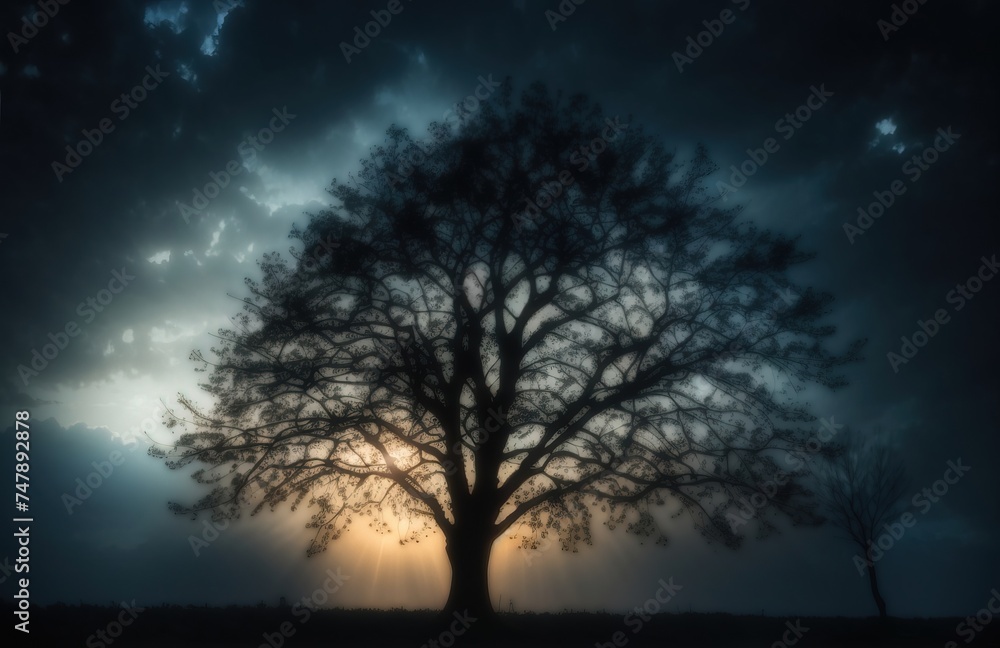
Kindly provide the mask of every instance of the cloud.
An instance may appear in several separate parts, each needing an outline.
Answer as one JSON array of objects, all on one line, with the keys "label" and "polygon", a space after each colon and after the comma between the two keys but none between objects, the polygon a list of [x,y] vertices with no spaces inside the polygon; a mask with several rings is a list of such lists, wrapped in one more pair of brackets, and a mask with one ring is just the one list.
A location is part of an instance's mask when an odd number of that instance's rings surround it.
[{"label": "cloud", "polygon": [[[239,312],[245,277],[260,276],[255,261],[268,251],[289,251],[288,231],[328,204],[331,178],[346,179],[393,121],[418,134],[474,88],[478,75],[511,76],[522,86],[539,78],[568,93],[587,91],[611,114],[629,115],[683,155],[703,141],[722,168],[742,160],[817,83],[837,93],[726,206],[744,205],[744,216],[798,237],[817,258],[795,272],[798,279],[839,296],[829,322],[839,328],[838,340],[869,337],[868,360],[848,370],[852,386],[834,395],[817,395],[814,404],[857,426],[890,417],[909,436],[912,465],[931,472],[942,454],[995,455],[1000,449],[993,399],[998,390],[995,297],[976,300],[898,378],[886,372],[885,354],[941,301],[1000,237],[993,217],[998,99],[982,62],[996,59],[996,3],[929,3],[886,44],[875,27],[885,8],[874,2],[843,11],[841,2],[753,3],[684,74],[678,74],[670,56],[719,13],[698,3],[584,4],[553,33],[540,3],[524,2],[448,6],[412,4],[349,65],[336,45],[369,18],[368,9],[352,3],[316,3],[292,10],[279,3],[202,3],[111,0],[82,11],[70,5],[17,52],[0,54],[5,181],[0,273],[5,278],[0,333],[0,402],[6,411],[27,408],[110,426],[129,396],[156,399],[197,391],[197,377],[185,359],[192,348],[210,348],[213,334]],[[214,590],[219,598],[254,589],[255,577],[237,570],[240,560],[268,561],[226,544],[235,557],[192,568],[185,528],[159,508],[169,494],[191,485],[135,454],[72,516],[67,516],[58,495],[116,447],[108,428],[40,423],[38,497],[44,585],[54,598],[121,598],[121,589],[191,601],[210,576],[240,585]],[[900,176],[900,165],[932,142],[937,128],[950,126],[966,136],[853,246],[844,239],[841,225]],[[998,539],[997,506],[977,494],[997,490],[985,470],[942,509],[948,537]],[[16,370],[68,322],[80,320],[82,333],[25,387]],[[177,208],[234,159],[243,169],[188,223]],[[76,310],[124,266],[137,278],[89,323]],[[60,183],[51,168],[110,115],[115,128]],[[149,65],[160,65],[170,76],[123,120],[110,107],[141,82]],[[284,106],[298,117],[249,161],[239,147]],[[950,576],[935,567],[943,582],[966,584],[981,554],[955,556]],[[0,8],[0,25],[19,25],[23,6]],[[917,543],[915,556],[937,545]],[[773,601],[791,600],[776,589]]]}]

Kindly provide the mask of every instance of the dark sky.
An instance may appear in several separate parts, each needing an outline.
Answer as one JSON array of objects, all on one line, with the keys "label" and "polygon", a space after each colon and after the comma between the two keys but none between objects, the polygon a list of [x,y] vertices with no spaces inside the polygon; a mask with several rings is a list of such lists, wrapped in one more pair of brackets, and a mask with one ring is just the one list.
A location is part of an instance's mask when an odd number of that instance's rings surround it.
[{"label": "dark sky", "polygon": [[[880,563],[889,609],[899,615],[966,614],[981,608],[999,582],[1000,509],[994,463],[1000,451],[996,334],[1000,281],[985,281],[970,299],[950,293],[1000,252],[994,195],[997,173],[996,2],[930,0],[891,31],[892,3],[880,1],[582,2],[564,21],[551,20],[557,0],[480,3],[401,0],[402,11],[348,62],[341,48],[386,2],[134,2],[66,3],[31,38],[6,37],[0,46],[1,274],[0,421],[25,408],[33,414],[32,509],[36,518],[35,601],[243,602],[298,597],[320,585],[325,569],[340,567],[352,577],[334,604],[441,606],[449,579],[440,539],[401,548],[394,539],[354,532],[321,556],[305,560],[304,517],[281,511],[237,523],[195,556],[188,537],[203,531],[203,522],[175,518],[165,503],[195,497],[192,481],[145,456],[146,438],[131,452],[121,440],[142,428],[165,440],[158,407],[175,404],[178,392],[199,396],[190,350],[210,348],[210,336],[238,312],[244,277],[259,276],[255,262],[267,251],[290,252],[289,230],[329,203],[329,181],[347,176],[394,122],[418,134],[486,80],[511,77],[518,88],[538,79],[569,94],[584,91],[610,114],[643,126],[685,156],[703,142],[721,168],[713,185],[772,137],[778,147],[727,201],[745,206],[745,217],[799,238],[816,256],[795,278],[836,295],[837,342],[867,337],[866,361],[849,368],[850,387],[835,392],[805,391],[816,414],[850,426],[893,434],[913,478],[913,494],[942,477],[951,459],[973,468],[925,513]],[[599,533],[596,546],[579,556],[548,550],[526,560],[513,541],[496,552],[492,589],[522,607],[624,609],[650,597],[663,577],[684,585],[678,608],[798,614],[872,614],[866,582],[851,564],[852,549],[828,529],[787,531],[734,552],[705,544],[685,525],[676,525],[672,547],[640,547],[629,538]],[[61,497],[117,449],[125,461],[69,515]],[[241,171],[199,214],[185,218],[180,207],[232,161]],[[848,235],[843,227],[897,180],[905,190],[862,234]],[[914,357],[893,367],[889,359],[940,308],[948,319]],[[37,375],[21,369],[69,323],[80,330]],[[69,172],[52,167],[101,123],[103,140]],[[32,5],[6,3],[0,14],[2,32],[20,33]],[[706,27],[703,20],[722,32],[686,63],[679,57]],[[246,139],[270,124],[284,127],[252,154]],[[822,88],[827,93],[802,122],[787,118]],[[937,142],[933,164],[911,161]],[[146,84],[127,111],[120,96]],[[2,434],[5,458],[14,450],[10,427]],[[12,596],[12,581],[1,571],[0,594]]]}]

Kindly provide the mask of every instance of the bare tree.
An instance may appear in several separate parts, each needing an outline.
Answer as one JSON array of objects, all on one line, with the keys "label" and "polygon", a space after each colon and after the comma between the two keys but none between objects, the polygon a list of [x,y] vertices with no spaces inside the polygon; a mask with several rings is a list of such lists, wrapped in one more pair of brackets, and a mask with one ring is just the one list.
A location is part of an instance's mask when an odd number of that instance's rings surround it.
[{"label": "bare tree", "polygon": [[886,602],[880,593],[876,565],[877,559],[872,553],[878,549],[876,537],[904,512],[909,483],[904,463],[884,441],[879,433],[866,435],[856,432],[849,432],[834,459],[826,466],[821,478],[821,497],[830,522],[861,550],[854,560],[860,575],[867,569],[871,593],[882,620],[888,617]]},{"label": "bare tree", "polygon": [[[659,535],[652,506],[688,513],[706,536],[736,547],[740,540],[724,519],[733,496],[751,496],[778,468],[780,452],[801,451],[814,417],[798,403],[789,382],[798,379],[839,387],[835,367],[856,357],[860,342],[839,355],[822,346],[834,328],[819,324],[832,298],[791,284],[787,268],[808,258],[793,242],[741,222],[738,210],[720,211],[702,181],[715,170],[702,151],[686,166],[638,128],[610,119],[582,97],[560,98],[535,85],[517,102],[508,83],[457,131],[432,123],[436,147],[417,146],[404,129],[392,128],[349,184],[332,183],[335,206],[292,235],[305,246],[292,266],[277,254],[264,257],[262,282],[246,281],[250,291],[237,330],[221,330],[214,360],[194,352],[210,376],[205,387],[216,403],[204,412],[185,398],[174,422],[188,429],[165,456],[173,467],[202,462],[196,479],[216,486],[202,501],[177,511],[209,510],[221,516],[306,500],[314,507],[312,553],[323,549],[361,516],[387,531],[393,518],[417,521],[409,540],[438,529],[444,536],[453,575],[447,607],[486,616],[492,613],[487,577],[492,545],[503,534],[527,528],[529,549],[552,534],[567,551],[590,541],[593,517],[643,536]],[[805,520],[811,512],[807,494],[793,478],[771,497],[772,509]]]}]

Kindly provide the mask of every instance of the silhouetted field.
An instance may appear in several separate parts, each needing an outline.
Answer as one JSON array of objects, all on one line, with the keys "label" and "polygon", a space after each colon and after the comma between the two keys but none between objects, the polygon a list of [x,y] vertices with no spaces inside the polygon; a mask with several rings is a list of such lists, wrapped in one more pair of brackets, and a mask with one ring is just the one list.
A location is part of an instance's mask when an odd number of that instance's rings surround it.
[{"label": "silhouetted field", "polygon": [[[292,608],[164,606],[146,608],[119,632],[114,624],[122,613],[121,607],[86,605],[58,605],[32,607],[30,644],[42,641],[54,646],[158,646],[194,646],[207,648],[347,646],[351,647],[498,646],[523,648],[538,646],[675,646],[679,648],[711,646],[745,647],[770,646],[791,638],[791,645],[814,647],[871,646],[943,646],[950,640],[963,647],[966,637],[955,634],[961,618],[895,619],[881,626],[876,619],[836,618],[791,618],[695,613],[653,615],[638,628],[635,616],[627,626],[623,615],[606,613],[502,614],[496,623],[474,622],[452,641],[442,636],[450,622],[432,611],[319,610],[305,620],[301,609],[294,615]],[[997,623],[976,634],[973,646],[998,646]],[[4,617],[12,619],[13,606],[4,602]],[[803,632],[800,638],[790,631],[796,624]],[[112,642],[104,642],[97,632],[102,630]]]}]

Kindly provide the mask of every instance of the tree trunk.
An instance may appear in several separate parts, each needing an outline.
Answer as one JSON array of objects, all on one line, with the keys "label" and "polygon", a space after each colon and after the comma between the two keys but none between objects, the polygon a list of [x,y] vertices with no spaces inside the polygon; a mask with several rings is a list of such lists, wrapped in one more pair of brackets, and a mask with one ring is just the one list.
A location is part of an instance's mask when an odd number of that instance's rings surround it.
[{"label": "tree trunk", "polygon": [[879,591],[878,582],[874,564],[869,553],[869,566],[868,570],[871,592],[879,611],[879,616],[881,620],[886,620],[888,616],[887,613],[886,604]]},{"label": "tree trunk", "polygon": [[450,591],[444,612],[447,616],[466,614],[480,621],[493,619],[495,615],[489,592],[488,574],[490,557],[494,538],[490,536],[485,528],[468,527],[464,529],[457,529],[447,539],[446,549],[452,571]]}]

